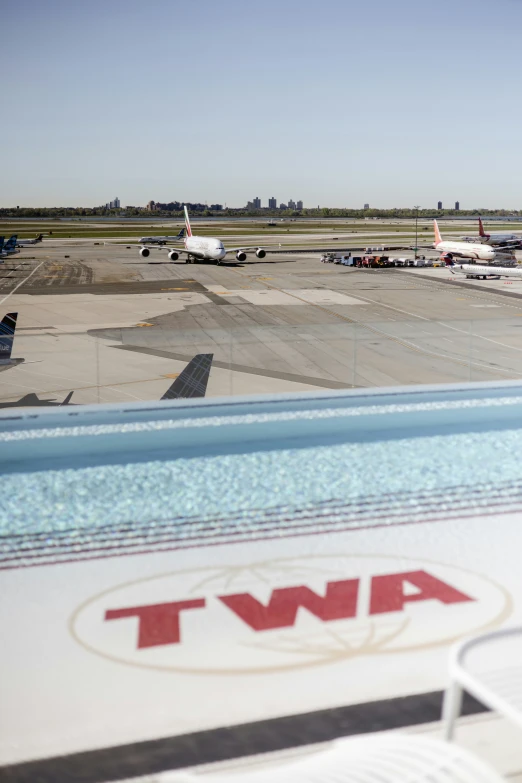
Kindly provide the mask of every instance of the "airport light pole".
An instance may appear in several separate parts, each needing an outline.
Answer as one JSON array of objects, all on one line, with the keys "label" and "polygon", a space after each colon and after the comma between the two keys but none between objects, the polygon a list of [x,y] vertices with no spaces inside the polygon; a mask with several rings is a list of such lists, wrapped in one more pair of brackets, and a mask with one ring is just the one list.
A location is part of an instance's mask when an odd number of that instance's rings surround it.
[{"label": "airport light pole", "polygon": [[418,257],[418,211],[420,207],[421,206],[417,205],[413,207],[416,211],[415,220],[415,250],[414,248],[415,253],[414,258],[417,259]]}]

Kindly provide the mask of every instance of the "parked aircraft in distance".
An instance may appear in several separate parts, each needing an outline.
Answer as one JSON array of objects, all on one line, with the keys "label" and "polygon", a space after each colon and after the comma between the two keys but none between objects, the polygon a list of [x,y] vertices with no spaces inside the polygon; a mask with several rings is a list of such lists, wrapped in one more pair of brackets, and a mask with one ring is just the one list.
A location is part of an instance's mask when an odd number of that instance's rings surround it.
[{"label": "parked aircraft in distance", "polygon": [[[194,236],[192,233],[187,208],[185,205],[184,210],[185,214],[186,234],[184,241],[184,249],[176,248],[168,248],[168,256],[169,260],[174,261],[178,259],[181,253],[186,255],[186,263],[192,263],[201,260],[213,261],[219,265],[228,253],[235,253],[237,261],[245,261],[247,257],[247,252],[253,251],[258,258],[264,258],[266,254],[265,250],[258,246],[249,247],[245,246],[226,249],[222,241],[216,238]],[[150,254],[150,250],[146,245],[139,250],[141,256],[147,258]]]},{"label": "parked aircraft in distance", "polygon": [[42,241],[44,235],[41,233],[32,239],[26,239],[16,240],[16,247],[22,247],[36,244]]},{"label": "parked aircraft in distance", "polygon": [[[437,221],[438,220],[434,220],[434,225],[435,241],[433,246],[437,251],[441,253],[441,259],[450,261],[456,258],[468,258],[485,261],[492,261],[498,257],[494,248],[487,244],[458,241],[444,241],[441,236]],[[506,257],[505,254],[501,257]]]},{"label": "parked aircraft in distance", "polygon": [[499,232],[491,233],[486,233],[483,226],[481,218],[479,218],[479,237],[462,237],[462,241],[487,244],[491,246],[501,247],[505,247],[508,249],[513,249],[522,244],[522,235],[518,234],[508,234]]},{"label": "parked aircraft in distance", "polygon": [[160,236],[142,237],[139,241],[140,243],[149,244],[153,244],[164,245],[171,242],[180,241],[183,239],[185,232],[185,228],[182,228],[177,236]]},{"label": "parked aircraft in distance", "polygon": [[0,371],[2,371],[16,366],[26,361],[22,358],[11,358],[12,351],[16,327],[18,312],[6,314],[0,323]]},{"label": "parked aircraft in distance", "polygon": [[513,245],[522,243],[522,238],[520,234],[507,234],[499,232],[491,233],[486,233],[481,220],[479,217],[479,233],[483,241],[493,246],[510,244]]},{"label": "parked aircraft in distance", "polygon": [[446,264],[452,274],[461,274],[466,276],[466,278],[473,278],[486,280],[487,278],[494,279],[499,279],[502,277],[513,277],[522,279],[522,269],[518,267],[504,267],[492,265],[466,264],[460,264],[453,261],[447,261]]},{"label": "parked aircraft in distance", "polygon": [[4,258],[10,255],[21,252],[17,248],[17,236],[13,235],[3,246],[0,252],[0,257]]}]

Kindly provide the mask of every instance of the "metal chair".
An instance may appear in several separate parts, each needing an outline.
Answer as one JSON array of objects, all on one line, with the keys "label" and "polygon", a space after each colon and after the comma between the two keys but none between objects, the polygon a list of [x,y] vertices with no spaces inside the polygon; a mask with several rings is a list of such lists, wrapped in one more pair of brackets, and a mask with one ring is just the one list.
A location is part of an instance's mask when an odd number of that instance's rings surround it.
[{"label": "metal chair", "polygon": [[444,697],[442,716],[445,726],[445,737],[448,741],[453,738],[456,720],[460,714],[463,690],[469,692],[486,706],[510,719],[522,728],[522,628],[518,627],[490,632],[467,640],[453,647],[450,653],[449,671],[450,682]]},{"label": "metal chair", "polygon": [[466,750],[451,743],[415,735],[393,733],[369,735],[337,741],[324,750],[292,762],[255,771],[208,774],[201,776],[192,773],[178,772],[163,773],[151,779],[150,783],[224,783],[505,783],[505,779],[487,764]]}]

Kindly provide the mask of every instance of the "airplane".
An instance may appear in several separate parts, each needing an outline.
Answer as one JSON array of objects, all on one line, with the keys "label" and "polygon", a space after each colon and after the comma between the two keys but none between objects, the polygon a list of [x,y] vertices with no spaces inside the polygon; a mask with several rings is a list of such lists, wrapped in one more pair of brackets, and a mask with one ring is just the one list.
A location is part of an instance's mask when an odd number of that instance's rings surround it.
[{"label": "airplane", "polygon": [[22,358],[11,358],[12,349],[13,345],[18,312],[6,314],[0,323],[0,371],[2,371],[16,366],[26,361]]},{"label": "airplane", "polygon": [[437,221],[438,220],[434,220],[434,228],[435,240],[433,246],[437,251],[441,252],[441,260],[447,260],[452,261],[455,257],[460,258],[468,258],[485,261],[492,261],[498,257],[493,247],[487,244],[456,241],[444,241],[441,236]]},{"label": "airplane", "polygon": [[170,242],[180,241],[183,239],[185,232],[185,228],[182,228],[177,236],[160,236],[142,237],[138,242],[145,244],[153,244],[164,245]]},{"label": "airplane", "polygon": [[15,246],[18,247],[22,247],[36,244],[41,242],[43,238],[44,235],[41,233],[34,238],[32,239],[27,239],[17,240]]},{"label": "airplane", "polygon": [[[183,399],[205,397],[208,381],[213,359],[213,354],[199,354],[194,356],[160,399],[164,400]],[[20,407],[42,407],[76,405],[70,402],[74,392],[70,391],[62,402],[57,402],[53,399],[41,399],[34,393],[29,393],[15,402],[0,402],[0,409]]]},{"label": "airplane", "polygon": [[0,255],[3,258],[7,256],[15,253],[19,253],[20,251],[16,249],[17,245],[17,235],[13,235],[3,246]]},{"label": "airplane", "polygon": [[479,238],[465,237],[461,238],[465,241],[469,241],[486,243],[492,246],[499,246],[511,248],[521,244],[522,242],[522,236],[515,234],[505,234],[498,232],[492,233],[486,233],[483,226],[481,218],[479,218]]},{"label": "airplane", "polygon": [[522,268],[512,267],[503,267],[491,265],[467,264],[459,264],[449,259],[446,264],[452,274],[461,274],[466,276],[466,278],[487,279],[499,279],[502,277],[513,277],[522,279]]},{"label": "airplane", "polygon": [[[235,253],[237,261],[242,262],[246,260],[248,251],[255,251],[256,256],[260,259],[266,257],[266,251],[258,246],[245,246],[226,249],[221,240],[214,238],[193,236],[191,229],[187,207],[184,206],[186,230],[186,235],[184,241],[184,250],[177,248],[166,248],[168,251],[168,257],[170,261],[176,261],[181,253],[186,253],[186,263],[193,263],[202,260],[214,261],[218,266],[225,257],[227,253]],[[150,255],[150,250],[147,246],[143,246],[139,252],[141,256],[145,258]]]}]

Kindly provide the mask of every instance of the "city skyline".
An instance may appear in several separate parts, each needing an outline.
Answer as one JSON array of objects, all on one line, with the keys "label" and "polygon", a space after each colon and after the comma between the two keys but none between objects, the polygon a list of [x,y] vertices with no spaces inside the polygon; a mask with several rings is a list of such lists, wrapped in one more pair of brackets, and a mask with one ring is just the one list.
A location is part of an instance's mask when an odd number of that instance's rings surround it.
[{"label": "city skyline", "polygon": [[[522,2],[502,0],[494,8],[485,0],[441,0],[434,15],[432,7],[409,0],[373,0],[368,4],[327,0],[319,15],[312,0],[267,1],[262,11],[239,0],[225,0],[219,5],[203,0],[195,6],[158,0],[109,4],[94,0],[88,7],[63,0],[4,0],[4,28],[24,33],[5,36],[0,55],[5,74],[4,104],[17,109],[5,114],[2,129],[5,157],[0,205],[104,204],[108,193],[119,193],[122,204],[145,204],[153,192],[160,203],[168,200],[173,187],[188,200],[243,206],[253,193],[295,193],[305,204],[357,208],[364,199],[387,209],[397,204],[433,204],[433,191],[444,203],[453,204],[457,191],[463,203],[518,208],[518,179],[522,172],[518,134],[522,111],[518,100],[518,40],[522,17]],[[497,51],[498,57],[458,58],[463,39],[480,52]],[[510,108],[503,116],[487,110],[493,103]],[[470,108],[485,107],[478,122]],[[219,44],[220,69],[215,66],[216,40]],[[451,70],[440,69],[443,62],[455,63]],[[117,63],[117,69],[107,69],[107,62]],[[249,57],[242,56],[247,40]],[[293,78],[286,78],[291,63]]]},{"label": "city skyline", "polygon": [[[271,197],[266,199],[267,203],[263,206],[262,199],[258,195],[251,200],[247,202],[246,207],[248,209],[264,209],[262,208],[274,209],[278,209],[277,198]],[[289,198],[287,205],[283,202],[279,202],[279,209],[283,209],[302,210],[304,207],[303,201],[299,200],[296,202]]]}]

